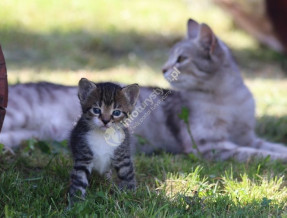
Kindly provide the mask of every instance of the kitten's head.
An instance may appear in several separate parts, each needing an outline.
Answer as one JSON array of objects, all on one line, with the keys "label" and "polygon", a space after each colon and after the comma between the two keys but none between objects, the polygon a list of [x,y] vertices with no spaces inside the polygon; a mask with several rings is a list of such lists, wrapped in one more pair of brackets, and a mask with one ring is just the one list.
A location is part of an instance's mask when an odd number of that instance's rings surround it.
[{"label": "kitten's head", "polygon": [[79,87],[78,96],[82,107],[83,115],[90,123],[94,127],[105,129],[110,127],[114,123],[118,123],[125,119],[132,111],[136,103],[139,93],[139,87],[136,83],[122,88],[118,85],[111,83],[100,83],[96,84],[84,78],[79,81]]},{"label": "kitten's head", "polygon": [[[215,35],[209,26],[205,24],[199,24],[195,21],[189,18],[187,25],[187,38],[177,43],[172,49],[168,60],[163,67],[163,72],[165,77],[175,88],[182,89],[195,89],[202,90],[209,89],[210,87],[209,81],[213,80],[226,58],[226,47]],[[174,67],[180,72],[179,74],[174,72]]]}]

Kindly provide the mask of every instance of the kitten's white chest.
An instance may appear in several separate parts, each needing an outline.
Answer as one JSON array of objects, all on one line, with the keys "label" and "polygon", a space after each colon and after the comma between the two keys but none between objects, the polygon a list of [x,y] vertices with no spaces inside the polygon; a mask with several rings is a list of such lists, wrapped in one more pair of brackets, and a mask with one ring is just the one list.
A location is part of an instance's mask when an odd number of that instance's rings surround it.
[{"label": "kitten's white chest", "polygon": [[108,171],[110,167],[111,162],[111,158],[114,156],[114,152],[117,147],[121,144],[121,140],[117,143],[110,143],[110,142],[107,138],[105,131],[99,130],[92,130],[94,131],[90,131],[87,135],[87,141],[90,148],[93,153],[93,169],[102,174]]}]

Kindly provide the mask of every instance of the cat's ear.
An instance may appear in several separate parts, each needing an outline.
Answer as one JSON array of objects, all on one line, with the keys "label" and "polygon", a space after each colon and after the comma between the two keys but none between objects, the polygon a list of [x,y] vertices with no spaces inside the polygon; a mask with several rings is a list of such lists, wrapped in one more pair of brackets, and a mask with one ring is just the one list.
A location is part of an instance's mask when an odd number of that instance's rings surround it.
[{"label": "cat's ear", "polygon": [[79,82],[78,87],[79,85],[78,92],[78,96],[80,100],[80,101],[84,101],[86,100],[88,96],[91,91],[97,88],[95,84],[87,79],[86,78],[82,78]]},{"label": "cat's ear", "polygon": [[208,50],[209,54],[212,55],[215,51],[218,46],[218,42],[216,37],[215,35],[209,26],[203,23],[203,24],[200,25],[199,40],[200,43],[202,47],[206,50]]},{"label": "cat's ear", "polygon": [[189,19],[187,23],[187,38],[190,39],[194,38],[198,35],[199,29],[199,24],[195,21],[193,19]]},{"label": "cat's ear", "polygon": [[125,96],[128,99],[129,103],[133,106],[131,107],[135,106],[137,99],[139,95],[139,85],[137,84],[133,84],[122,88],[122,91]]}]

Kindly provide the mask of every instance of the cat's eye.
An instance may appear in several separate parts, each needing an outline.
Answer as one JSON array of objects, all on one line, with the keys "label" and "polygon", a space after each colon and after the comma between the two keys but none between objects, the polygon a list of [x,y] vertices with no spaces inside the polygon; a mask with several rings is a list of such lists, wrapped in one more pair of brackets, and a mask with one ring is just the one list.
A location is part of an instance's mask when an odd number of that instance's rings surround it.
[{"label": "cat's eye", "polygon": [[120,116],[122,112],[119,110],[114,110],[112,114],[112,115],[116,117]]},{"label": "cat's eye", "polygon": [[101,109],[97,108],[93,108],[92,111],[93,113],[97,115],[101,114]]},{"label": "cat's eye", "polygon": [[187,57],[185,56],[180,55],[179,57],[178,55],[177,62],[178,63],[180,63],[187,59]]}]

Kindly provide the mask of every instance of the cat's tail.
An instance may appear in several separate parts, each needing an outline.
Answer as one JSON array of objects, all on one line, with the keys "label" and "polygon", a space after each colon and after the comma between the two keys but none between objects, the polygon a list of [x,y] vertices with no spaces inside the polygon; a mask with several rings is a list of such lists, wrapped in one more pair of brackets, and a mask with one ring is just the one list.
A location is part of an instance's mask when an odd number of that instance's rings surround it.
[{"label": "cat's tail", "polygon": [[287,163],[287,152],[281,153],[269,150],[265,150],[257,148],[240,146],[228,141],[222,141],[218,142],[208,142],[203,145],[198,146],[201,156],[206,159],[221,160],[234,159],[240,162],[245,162],[255,158],[255,159],[262,158],[270,157],[271,160],[280,160]]},{"label": "cat's tail", "polygon": [[251,146],[257,149],[268,151],[269,151],[281,154],[287,154],[287,146],[279,143],[275,143],[269,142],[265,140],[260,138],[256,138]]}]

